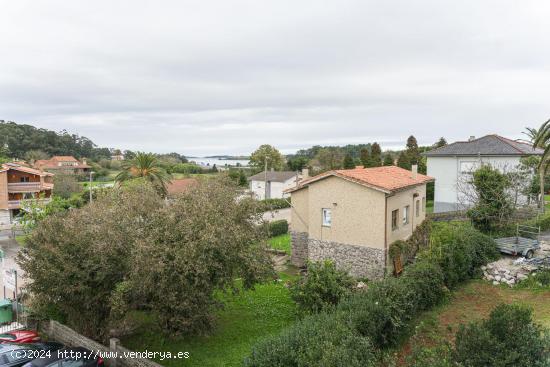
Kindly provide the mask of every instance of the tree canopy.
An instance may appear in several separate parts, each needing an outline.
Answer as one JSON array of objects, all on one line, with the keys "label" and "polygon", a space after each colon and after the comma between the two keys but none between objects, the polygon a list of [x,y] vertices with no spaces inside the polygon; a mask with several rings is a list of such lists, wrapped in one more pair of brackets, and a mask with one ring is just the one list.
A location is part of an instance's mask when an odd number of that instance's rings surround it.
[{"label": "tree canopy", "polygon": [[265,144],[260,146],[257,150],[252,153],[250,157],[250,164],[259,170],[264,170],[267,162],[267,169],[270,170],[271,169],[280,170],[284,167],[285,160],[284,156],[274,147],[267,144]]},{"label": "tree canopy", "polygon": [[45,129],[37,128],[33,126],[0,120],[0,146],[3,147],[4,154],[0,154],[14,158],[25,158],[27,153],[31,151],[41,151],[40,156],[44,156],[43,153],[50,155],[71,155],[78,158],[85,157],[92,159],[110,158],[110,150],[107,148],[99,148],[88,138],[75,134],[71,134],[64,130],[60,132],[56,132]]}]

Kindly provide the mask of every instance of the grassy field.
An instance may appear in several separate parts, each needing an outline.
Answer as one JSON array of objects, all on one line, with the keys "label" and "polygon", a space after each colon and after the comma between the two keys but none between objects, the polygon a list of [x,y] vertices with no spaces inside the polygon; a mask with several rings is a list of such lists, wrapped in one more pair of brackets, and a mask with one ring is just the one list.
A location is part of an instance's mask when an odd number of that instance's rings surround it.
[{"label": "grassy field", "polygon": [[185,366],[220,367],[241,366],[244,357],[250,353],[252,345],[263,338],[277,333],[294,322],[296,317],[295,304],[290,298],[285,282],[295,277],[287,274],[279,274],[282,281],[274,281],[257,286],[254,290],[244,291],[236,295],[224,295],[222,298],[225,304],[224,309],[217,312],[216,328],[209,335],[177,338],[170,338],[162,336],[150,315],[140,314],[136,317],[141,324],[134,335],[122,339],[122,344],[126,347],[136,351],[152,351],[189,352],[190,358],[186,360],[172,360],[156,361],[166,366]]},{"label": "grassy field", "polygon": [[460,324],[487,318],[494,307],[501,303],[517,303],[532,307],[536,321],[550,329],[550,291],[536,291],[510,288],[506,286],[494,286],[487,282],[479,280],[475,280],[467,283],[458,288],[444,305],[422,315],[417,325],[415,335],[408,340],[398,352],[399,365],[405,366],[405,356],[410,353],[412,345],[434,346],[445,341],[452,342]]},{"label": "grassy field", "polygon": [[271,248],[284,251],[289,255],[291,255],[291,251],[290,236],[289,234],[284,234],[269,239],[268,242]]}]

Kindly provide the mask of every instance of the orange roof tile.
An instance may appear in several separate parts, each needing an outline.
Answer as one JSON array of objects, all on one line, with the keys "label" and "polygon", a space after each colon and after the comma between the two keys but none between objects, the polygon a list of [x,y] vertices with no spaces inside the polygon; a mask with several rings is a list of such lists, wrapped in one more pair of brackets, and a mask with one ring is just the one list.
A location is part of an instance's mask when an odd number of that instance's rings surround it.
[{"label": "orange roof tile", "polygon": [[199,182],[195,179],[191,178],[185,178],[183,179],[174,179],[169,182],[166,186],[168,195],[175,195],[183,193],[189,189],[192,186],[196,185]]},{"label": "orange roof tile", "polygon": [[0,171],[10,170],[11,169],[36,175],[41,176],[53,176],[54,174],[42,171],[25,166],[15,163],[5,163],[0,166]]},{"label": "orange roof tile", "polygon": [[300,182],[299,186],[286,191],[290,192],[295,191],[310,185],[312,183],[330,176],[334,176],[349,180],[384,192],[389,193],[409,187],[427,183],[433,181],[434,178],[418,173],[414,179],[411,171],[395,166],[382,166],[369,168],[357,167],[353,169],[329,171]]}]

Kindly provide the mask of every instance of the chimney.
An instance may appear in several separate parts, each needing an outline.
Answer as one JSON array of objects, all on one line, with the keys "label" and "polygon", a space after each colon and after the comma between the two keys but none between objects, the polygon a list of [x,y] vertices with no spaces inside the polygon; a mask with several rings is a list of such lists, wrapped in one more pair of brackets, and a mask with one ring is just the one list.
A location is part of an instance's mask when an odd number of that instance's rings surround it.
[{"label": "chimney", "polygon": [[85,166],[87,163],[87,159],[85,158],[83,158],[82,162]]},{"label": "chimney", "polygon": [[470,136],[468,141],[472,141],[475,140],[475,136],[471,135],[473,136]]},{"label": "chimney", "polygon": [[417,179],[418,167],[415,163],[414,166],[413,164],[411,168],[412,174],[412,179]]},{"label": "chimney", "polygon": [[303,168],[302,171],[302,179],[307,179],[309,176],[309,169],[307,168]]}]

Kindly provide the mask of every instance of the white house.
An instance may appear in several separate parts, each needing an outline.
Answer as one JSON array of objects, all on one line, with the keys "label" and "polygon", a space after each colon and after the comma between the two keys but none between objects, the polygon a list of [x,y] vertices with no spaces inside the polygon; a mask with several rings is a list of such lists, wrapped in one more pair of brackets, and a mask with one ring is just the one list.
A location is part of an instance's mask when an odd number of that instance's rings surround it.
[{"label": "white house", "polygon": [[[250,190],[256,199],[261,200],[265,199],[267,193],[267,198],[281,198],[289,196],[289,194],[283,192],[286,190],[295,187],[300,177],[296,172],[290,171],[264,171],[248,178],[250,185]],[[267,191],[265,185],[267,180]]]},{"label": "white house", "polygon": [[521,158],[533,155],[542,155],[543,151],[527,143],[509,139],[493,134],[476,139],[472,136],[469,141],[463,141],[457,142],[423,153],[427,158],[427,175],[435,178],[434,213],[459,210],[468,206],[468,196],[464,194],[467,190],[466,186],[472,173],[482,164],[489,164],[503,172],[509,172],[517,169]]}]

